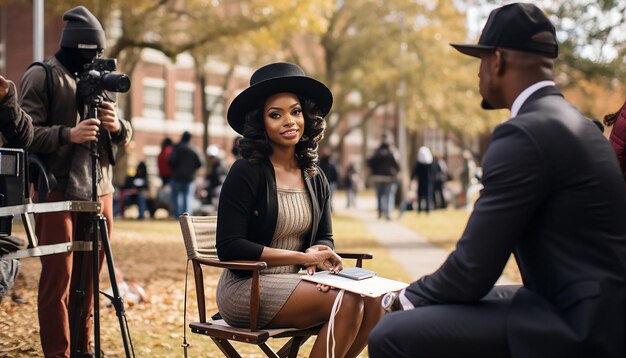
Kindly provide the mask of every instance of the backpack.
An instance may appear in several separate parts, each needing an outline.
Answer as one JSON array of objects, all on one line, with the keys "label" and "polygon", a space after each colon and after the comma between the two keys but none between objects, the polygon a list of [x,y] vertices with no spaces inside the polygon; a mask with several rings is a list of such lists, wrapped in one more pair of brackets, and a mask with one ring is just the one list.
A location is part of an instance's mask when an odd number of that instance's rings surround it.
[{"label": "backpack", "polygon": [[[38,196],[38,202],[42,203],[47,201],[47,194],[58,185],[53,173],[48,172],[43,161],[33,153],[27,153],[28,177],[28,182],[33,184],[37,188]],[[51,113],[53,96],[52,71],[51,65],[44,61],[38,61],[30,64],[27,70],[35,66],[40,66],[44,68],[45,72],[45,88],[47,99],[48,99],[47,110],[48,115]]]}]

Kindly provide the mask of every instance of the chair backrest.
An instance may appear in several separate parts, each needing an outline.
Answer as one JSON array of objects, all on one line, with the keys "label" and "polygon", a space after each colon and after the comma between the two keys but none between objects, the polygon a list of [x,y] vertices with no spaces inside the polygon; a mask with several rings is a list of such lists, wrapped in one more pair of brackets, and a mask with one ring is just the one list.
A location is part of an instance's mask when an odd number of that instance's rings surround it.
[{"label": "chair backrest", "polygon": [[188,258],[192,260],[198,258],[218,259],[216,247],[216,234],[217,216],[192,216],[185,212],[180,218],[180,223]]}]

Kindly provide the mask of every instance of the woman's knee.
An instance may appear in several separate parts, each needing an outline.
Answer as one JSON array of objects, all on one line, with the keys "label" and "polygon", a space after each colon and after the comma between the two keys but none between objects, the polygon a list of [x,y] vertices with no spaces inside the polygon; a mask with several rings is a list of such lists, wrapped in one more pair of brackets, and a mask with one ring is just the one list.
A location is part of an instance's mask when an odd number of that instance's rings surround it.
[{"label": "woman's knee", "polygon": [[367,320],[370,324],[378,322],[384,315],[384,311],[381,305],[381,298],[374,298],[364,297],[363,299],[364,305],[364,317],[367,317]]},{"label": "woman's knee", "polygon": [[338,313],[342,310],[344,311],[346,315],[351,315],[354,317],[362,317],[364,309],[364,300],[360,295],[349,292],[345,292],[344,296],[341,303],[340,309]]},{"label": "woman's knee", "polygon": [[375,298],[367,297],[363,297],[364,309],[370,311],[368,310],[375,311],[382,311],[381,301],[381,297]]}]

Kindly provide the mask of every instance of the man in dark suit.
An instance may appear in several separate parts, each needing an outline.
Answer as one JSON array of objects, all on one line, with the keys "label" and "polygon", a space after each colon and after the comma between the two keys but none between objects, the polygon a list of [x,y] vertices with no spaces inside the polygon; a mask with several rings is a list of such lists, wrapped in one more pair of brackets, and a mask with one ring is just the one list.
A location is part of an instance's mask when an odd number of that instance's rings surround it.
[{"label": "man in dark suit", "polygon": [[[607,142],[594,125],[565,100],[553,82],[553,63],[558,54],[555,29],[543,12],[534,5],[517,3],[501,7],[491,13],[477,45],[453,45],[458,51],[481,59],[479,77],[484,109],[507,108],[511,110],[511,118],[496,128],[483,162],[483,190],[456,249],[435,273],[423,277],[398,294],[386,296],[382,304],[395,312],[386,314],[369,337],[369,355],[375,357],[624,357],[626,340],[626,193],[615,156]],[[523,286],[493,286],[512,252],[515,256],[523,281]]]}]

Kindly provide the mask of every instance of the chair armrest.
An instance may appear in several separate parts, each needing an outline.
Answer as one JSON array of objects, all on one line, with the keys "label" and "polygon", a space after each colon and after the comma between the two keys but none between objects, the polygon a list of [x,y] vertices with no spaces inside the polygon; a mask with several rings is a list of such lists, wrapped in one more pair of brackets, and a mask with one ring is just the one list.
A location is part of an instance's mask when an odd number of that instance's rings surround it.
[{"label": "chair armrest", "polygon": [[338,255],[343,259],[355,259],[357,260],[356,265],[358,267],[362,267],[362,260],[367,259],[372,259],[373,255],[369,253],[359,253],[341,252],[337,252]]},{"label": "chair armrest", "polygon": [[341,252],[337,252],[338,255],[343,258],[352,259],[372,259],[373,255],[370,253],[357,253]]},{"label": "chair armrest", "polygon": [[251,271],[264,269],[268,266],[265,262],[255,261],[222,261],[213,259],[201,258],[196,258],[195,260],[200,263],[206,265],[216,267],[229,269],[236,270],[246,270]]},{"label": "chair armrest", "polygon": [[267,263],[258,261],[222,261],[213,259],[201,258],[197,258],[193,260],[199,264],[201,264],[221,268],[237,270],[245,270],[252,271],[251,291],[250,298],[250,330],[254,332],[258,330],[258,317],[260,306],[260,287],[259,282],[260,270],[267,268]]}]

